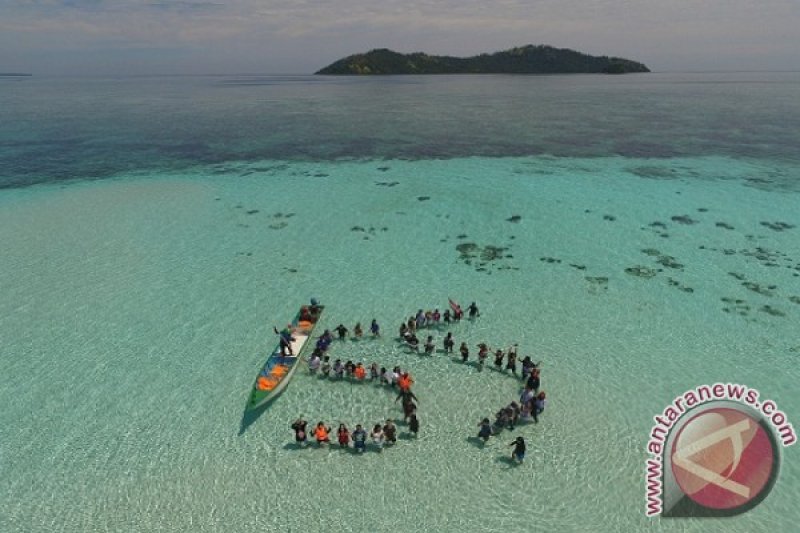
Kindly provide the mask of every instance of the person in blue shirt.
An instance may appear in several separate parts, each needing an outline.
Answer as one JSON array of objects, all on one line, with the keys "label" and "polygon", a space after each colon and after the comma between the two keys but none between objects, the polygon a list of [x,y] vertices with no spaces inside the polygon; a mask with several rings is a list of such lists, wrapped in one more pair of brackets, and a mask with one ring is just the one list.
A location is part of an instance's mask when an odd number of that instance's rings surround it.
[{"label": "person in blue shirt", "polygon": [[367,435],[366,431],[362,427],[359,423],[351,435],[354,446],[358,453],[362,453],[365,452]]},{"label": "person in blue shirt", "polygon": [[372,319],[370,330],[373,336],[380,336],[380,327],[376,320]]}]

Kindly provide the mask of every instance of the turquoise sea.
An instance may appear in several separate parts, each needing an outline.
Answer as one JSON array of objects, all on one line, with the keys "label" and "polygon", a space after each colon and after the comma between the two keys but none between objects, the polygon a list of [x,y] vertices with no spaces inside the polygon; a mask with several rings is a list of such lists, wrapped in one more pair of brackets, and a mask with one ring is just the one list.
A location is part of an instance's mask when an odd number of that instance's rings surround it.
[{"label": "turquoise sea", "polygon": [[[795,447],[785,448],[778,483],[762,505],[730,519],[650,519],[645,517],[645,448],[654,416],[685,390],[716,382],[744,383],[772,399],[800,428],[800,328],[800,73],[658,73],[626,76],[458,76],[351,78],[300,76],[230,76],[98,79],[56,78],[0,79],[0,531],[346,531],[791,532],[800,520],[800,458]],[[295,449],[290,424],[301,413],[308,421],[369,425],[403,415],[391,391],[376,385],[322,380],[301,369],[279,400],[253,420],[242,416],[253,380],[276,341],[271,327],[285,324],[311,296],[326,304],[320,327],[380,321],[383,337],[334,343],[332,357],[409,369],[416,381],[421,431],[410,439],[402,423],[398,445],[361,456],[334,448]],[[439,352],[431,357],[409,353],[394,340],[400,322],[419,309],[446,308],[448,298],[481,306],[481,317],[450,327],[457,342],[496,347],[519,343],[520,353],[542,361],[542,386],[550,402],[540,420],[476,445],[477,422],[518,397],[520,381],[487,368],[482,371]],[[522,466],[509,464],[509,442],[524,435],[529,448]],[[446,329],[431,330],[439,347]]]}]

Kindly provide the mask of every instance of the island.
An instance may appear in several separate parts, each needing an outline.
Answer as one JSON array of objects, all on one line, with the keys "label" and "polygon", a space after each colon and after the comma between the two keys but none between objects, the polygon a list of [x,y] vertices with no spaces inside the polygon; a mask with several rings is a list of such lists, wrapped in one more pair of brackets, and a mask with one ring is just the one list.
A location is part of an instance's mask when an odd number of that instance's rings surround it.
[{"label": "island", "polygon": [[458,57],[429,55],[421,52],[404,54],[387,49],[375,49],[363,54],[355,54],[336,61],[315,73],[321,75],[381,75],[404,74],[543,74],[588,73],[621,74],[651,72],[644,64],[623,58],[603,56],[594,56],[568,49],[563,49],[545,45],[528,45],[498,52],[462,58]]}]

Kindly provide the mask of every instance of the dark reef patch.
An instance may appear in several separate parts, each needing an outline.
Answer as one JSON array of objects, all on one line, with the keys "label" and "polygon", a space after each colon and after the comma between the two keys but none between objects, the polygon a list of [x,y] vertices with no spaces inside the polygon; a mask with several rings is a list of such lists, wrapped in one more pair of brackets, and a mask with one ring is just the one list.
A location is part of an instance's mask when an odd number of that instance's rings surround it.
[{"label": "dark reef patch", "polygon": [[355,232],[364,232],[366,231],[365,228],[364,228],[360,226],[354,226],[352,227],[351,227],[350,231]]},{"label": "dark reef patch", "polygon": [[466,234],[460,234],[455,238],[460,239],[464,239],[468,237],[468,235]]},{"label": "dark reef patch", "polygon": [[769,305],[765,305],[761,307],[760,306],[759,310],[772,316],[779,317],[783,317],[787,315],[782,311]]},{"label": "dark reef patch", "polygon": [[399,184],[400,183],[396,181],[392,181],[390,182],[375,182],[376,186],[393,187]]},{"label": "dark reef patch", "polygon": [[288,223],[282,221],[280,222],[274,223],[267,226],[271,229],[276,230],[282,229],[288,226]]},{"label": "dark reef patch", "polygon": [[247,216],[248,215],[251,215],[256,214],[260,212],[258,209],[253,209],[246,211]]},{"label": "dark reef patch", "polygon": [[655,221],[649,224],[650,227],[658,227],[664,229],[668,228],[667,227],[667,225],[663,222],[659,221]]},{"label": "dark reef patch", "polygon": [[587,267],[584,265],[572,263],[570,263],[569,266],[581,271],[586,270]]},{"label": "dark reef patch", "polygon": [[668,284],[671,286],[675,287],[684,292],[689,293],[693,293],[694,289],[691,287],[684,285],[677,280],[673,279],[672,277],[668,278]]},{"label": "dark reef patch", "polygon": [[550,263],[560,264],[562,262],[561,259],[554,258],[550,257],[540,257],[539,261]]},{"label": "dark reef patch", "polygon": [[790,302],[800,305],[800,296],[791,296],[788,298]]},{"label": "dark reef patch", "polygon": [[522,217],[519,215],[512,215],[510,218],[506,219],[508,222],[517,223],[521,221]]},{"label": "dark reef patch", "polygon": [[638,277],[646,279],[653,278],[656,274],[655,270],[645,266],[638,265],[631,267],[625,268],[625,273]]},{"label": "dark reef patch", "polygon": [[418,196],[417,199],[419,201],[425,201],[430,200],[430,197],[428,196]]},{"label": "dark reef patch", "polygon": [[701,212],[707,212],[709,211],[708,208],[701,207],[696,209],[698,210],[696,211]]},{"label": "dark reef patch", "polygon": [[520,270],[517,268],[502,260],[513,258],[513,254],[507,254],[509,247],[490,245],[481,246],[473,242],[464,242],[457,245],[456,249],[459,253],[459,259],[467,265],[474,267],[476,271],[491,274],[493,269],[502,270]]},{"label": "dark reef patch", "polygon": [[729,230],[734,230],[735,228],[731,225],[725,222],[716,222],[715,225],[717,227]]},{"label": "dark reef patch", "polygon": [[616,217],[612,215],[606,214],[604,215],[603,216],[603,220],[610,221],[616,221]]},{"label": "dark reef patch", "polygon": [[763,287],[758,283],[747,281],[743,281],[741,285],[753,292],[755,292],[764,296],[772,297],[774,294],[770,288],[774,289],[777,287],[773,285],[769,286],[771,288]]},{"label": "dark reef patch", "polygon": [[380,166],[382,167],[377,167],[377,170],[383,172],[385,172],[391,169],[390,168],[389,166]]},{"label": "dark reef patch", "polygon": [[763,221],[759,223],[764,227],[780,232],[786,230],[795,228],[795,226],[791,224],[784,222],[776,221],[778,222],[771,222]]},{"label": "dark reef patch", "polygon": [[628,172],[639,177],[650,179],[667,180],[676,179],[678,176],[675,169],[662,167],[650,166],[639,166],[633,167],[627,169]]},{"label": "dark reef patch", "polygon": [[698,221],[693,219],[687,215],[677,215],[671,217],[671,220],[678,223],[686,225],[693,225],[698,223]]}]

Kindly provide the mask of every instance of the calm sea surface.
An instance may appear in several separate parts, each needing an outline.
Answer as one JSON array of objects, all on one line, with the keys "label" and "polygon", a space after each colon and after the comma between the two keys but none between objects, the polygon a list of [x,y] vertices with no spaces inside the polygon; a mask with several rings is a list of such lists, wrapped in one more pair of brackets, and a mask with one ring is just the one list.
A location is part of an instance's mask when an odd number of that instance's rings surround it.
[{"label": "calm sea surface", "polygon": [[[457,76],[350,78],[302,76],[244,76],[94,79],[0,78],[0,525],[0,532],[59,531],[563,531],[772,532],[793,530],[800,519],[800,458],[795,447],[785,448],[778,484],[762,505],[728,520],[650,520],[644,516],[646,442],[655,416],[685,390],[713,382],[744,383],[775,401],[791,422],[800,421],[800,327],[800,73],[654,74],[618,76]],[[300,370],[282,397],[256,418],[243,416],[249,390],[282,325],[313,295],[327,304],[321,328],[380,321],[383,337],[334,343],[331,357],[408,369],[414,377],[422,430],[412,439],[402,423],[398,445],[361,456],[336,449],[295,449],[289,425],[299,414],[314,422],[373,425],[403,415],[391,391],[378,385],[324,380]],[[538,424],[521,425],[480,446],[474,440],[479,420],[519,397],[519,379],[438,353],[429,357],[409,353],[394,340],[399,323],[419,309],[445,309],[448,299],[479,303],[481,317],[451,327],[456,342],[468,342],[474,363],[477,342],[504,349],[513,343],[541,364],[549,404]],[[510,465],[508,444],[519,434],[529,443],[524,465]],[[447,328],[429,330],[439,347]]]}]

